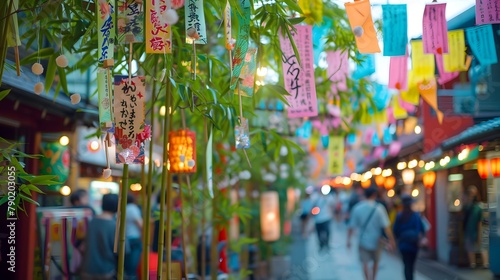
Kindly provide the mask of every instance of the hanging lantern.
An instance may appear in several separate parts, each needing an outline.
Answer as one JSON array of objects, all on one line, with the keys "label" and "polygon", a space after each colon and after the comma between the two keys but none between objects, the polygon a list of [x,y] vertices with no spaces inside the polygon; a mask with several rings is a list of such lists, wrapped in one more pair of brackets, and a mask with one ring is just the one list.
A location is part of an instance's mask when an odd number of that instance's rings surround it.
[{"label": "hanging lantern", "polygon": [[280,237],[280,222],[279,201],[279,197],[277,191],[269,191],[261,193],[261,208],[260,219],[261,223],[262,239],[265,241],[277,241]]},{"label": "hanging lantern", "polygon": [[196,172],[196,138],[195,133],[186,129],[181,129],[177,131],[173,131],[169,133],[169,141],[168,146],[169,158],[169,171],[173,173],[192,173]]},{"label": "hanging lantern", "polygon": [[371,185],[371,181],[372,180],[369,179],[361,181],[361,186],[364,188],[369,188]]},{"label": "hanging lantern", "polygon": [[296,199],[295,190],[293,187],[289,187],[287,190],[287,212],[290,214],[292,214],[295,208]]},{"label": "hanging lantern", "polygon": [[385,178],[384,186],[386,189],[390,189],[394,188],[394,187],[396,183],[396,178],[394,176],[390,176]]},{"label": "hanging lantern", "polygon": [[493,177],[497,177],[500,176],[500,158],[491,158],[490,161],[491,173]]},{"label": "hanging lantern", "polygon": [[428,171],[430,172],[426,172],[423,176],[423,183],[426,188],[431,188],[434,186],[436,179],[436,173],[433,171]]},{"label": "hanging lantern", "polygon": [[402,171],[402,178],[405,185],[412,185],[415,177],[415,171],[412,169],[406,169]]},{"label": "hanging lantern", "polygon": [[489,165],[490,163],[488,159],[478,159],[477,162],[477,170],[479,175],[482,179],[486,179],[489,175],[489,171],[490,167]]},{"label": "hanging lantern", "polygon": [[376,177],[375,175],[375,181],[377,185],[377,186],[382,187],[383,187],[385,182],[386,178],[381,175],[377,175]]}]

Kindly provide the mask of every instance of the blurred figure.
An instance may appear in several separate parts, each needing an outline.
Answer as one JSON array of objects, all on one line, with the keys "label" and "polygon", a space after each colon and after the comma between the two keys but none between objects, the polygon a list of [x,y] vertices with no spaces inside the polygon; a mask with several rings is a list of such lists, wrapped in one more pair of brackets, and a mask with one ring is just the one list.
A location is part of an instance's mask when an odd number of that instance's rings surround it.
[{"label": "blurred figure", "polygon": [[312,207],[312,201],[310,195],[311,194],[307,192],[305,193],[305,197],[301,202],[301,211],[302,211],[300,216],[301,224],[301,233],[304,238],[307,236],[307,227],[311,213]]},{"label": "blurred figure", "polygon": [[364,199],[364,191],[359,182],[353,182],[352,192],[350,197],[348,203],[347,211],[345,219],[347,224],[349,223],[351,213],[353,209],[356,204]]},{"label": "blurred figure", "polygon": [[[76,276],[80,276],[81,272],[83,260],[83,256],[85,255],[85,245],[84,238],[79,237],[75,239],[73,243],[73,252],[71,256],[70,269],[71,273]],[[89,206],[89,199],[88,192],[84,189],[78,189],[71,193],[70,198],[71,207],[76,208],[84,208],[88,209],[92,212],[92,216],[94,216],[95,212],[93,208]]]},{"label": "blurred figure", "polygon": [[138,279],[137,270],[142,250],[142,245],[141,236],[143,223],[141,211],[135,201],[135,197],[131,194],[128,194],[127,198],[126,217],[126,236],[129,248],[125,257],[125,273],[129,279]]},{"label": "blurred figure", "polygon": [[478,194],[478,190],[476,186],[472,185],[467,188],[466,192],[467,198],[467,203],[464,208],[464,229],[465,247],[467,251],[471,269],[472,268],[476,268],[476,253],[481,253],[482,261],[484,268],[488,268],[489,266],[488,252],[483,248],[481,243],[482,233],[482,209],[479,205]]},{"label": "blurred figure", "polygon": [[[395,247],[394,239],[391,232],[389,219],[384,206],[376,202],[377,194],[377,187],[365,188],[365,194],[366,200],[360,202],[355,205],[352,211],[349,223],[349,227],[347,241],[347,247],[351,248],[351,239],[355,228],[358,229],[359,241],[359,252],[360,260],[363,265],[364,275],[366,280],[375,280],[378,268],[382,246],[381,240],[384,233],[389,241],[389,248],[391,249]],[[368,265],[373,262],[372,270]]]},{"label": "blurred figure", "polygon": [[314,200],[313,206],[311,211],[314,220],[320,248],[319,247],[320,251],[329,249],[330,231],[330,222],[333,218],[334,206],[334,202],[332,196],[327,193],[325,194],[320,193],[317,199]]},{"label": "blurred figure", "polygon": [[415,262],[417,257],[420,244],[425,237],[425,231],[422,219],[420,218],[420,214],[413,211],[411,207],[412,207],[413,200],[411,196],[407,195],[402,195],[401,197],[402,211],[397,214],[393,227],[394,235],[397,241],[397,245],[402,257],[404,268],[405,280],[413,280],[414,278]]},{"label": "blurred figure", "polygon": [[70,196],[70,202],[73,207],[77,207],[88,206],[89,204],[89,199],[87,191],[83,189],[77,189],[77,190],[71,193]]},{"label": "blurred figure", "polygon": [[332,188],[332,193],[334,209],[334,214],[335,220],[338,224],[341,220],[342,216],[342,202],[341,200],[339,191],[335,188]]},{"label": "blurred figure", "polygon": [[102,213],[91,220],[89,224],[86,239],[86,250],[83,263],[82,272],[82,279],[87,280],[102,280],[115,279],[117,270],[117,257],[114,252],[115,230],[116,222],[115,217],[118,207],[118,195],[114,194],[105,194],[102,198]]}]

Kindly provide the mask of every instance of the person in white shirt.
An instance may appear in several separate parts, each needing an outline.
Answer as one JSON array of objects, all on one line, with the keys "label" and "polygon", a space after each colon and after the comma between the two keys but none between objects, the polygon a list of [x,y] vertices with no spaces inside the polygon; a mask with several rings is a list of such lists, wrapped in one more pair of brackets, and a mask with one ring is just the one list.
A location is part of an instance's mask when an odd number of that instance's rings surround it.
[{"label": "person in white shirt", "polygon": [[305,197],[301,202],[301,211],[302,211],[300,216],[301,224],[301,233],[303,237],[307,237],[307,225],[309,221],[309,218],[311,214],[312,206],[312,201],[309,193],[305,193]]},{"label": "person in white shirt", "polygon": [[334,205],[334,201],[332,195],[326,195],[320,194],[313,202],[313,207],[311,211],[314,219],[320,247],[320,251],[324,249],[328,250],[329,246],[330,232],[330,222],[333,217]]},{"label": "person in white shirt", "polygon": [[[382,204],[376,202],[378,188],[374,187],[370,187],[365,190],[365,194],[366,200],[360,202],[355,205],[352,211],[349,226],[347,242],[347,247],[351,248],[351,239],[355,228],[358,229],[359,241],[359,256],[362,263],[365,277],[366,280],[375,280],[378,269],[378,265],[382,246],[381,240],[384,232],[389,242],[389,247],[391,250],[395,248],[395,242],[390,227],[390,223],[387,212]],[[373,265],[371,271],[369,265],[373,261]]]}]

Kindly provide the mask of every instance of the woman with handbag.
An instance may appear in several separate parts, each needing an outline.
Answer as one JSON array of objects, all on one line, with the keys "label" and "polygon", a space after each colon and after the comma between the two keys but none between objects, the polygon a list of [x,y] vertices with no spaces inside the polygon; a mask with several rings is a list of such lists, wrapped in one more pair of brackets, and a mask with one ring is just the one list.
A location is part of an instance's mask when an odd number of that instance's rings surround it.
[{"label": "woman with handbag", "polygon": [[425,243],[425,231],[423,223],[419,213],[414,212],[411,207],[413,202],[412,196],[407,195],[402,195],[401,200],[403,207],[402,211],[397,214],[393,229],[394,235],[396,239],[398,248],[401,254],[404,266],[405,280],[413,280],[416,259],[418,254],[419,248],[421,244]]}]

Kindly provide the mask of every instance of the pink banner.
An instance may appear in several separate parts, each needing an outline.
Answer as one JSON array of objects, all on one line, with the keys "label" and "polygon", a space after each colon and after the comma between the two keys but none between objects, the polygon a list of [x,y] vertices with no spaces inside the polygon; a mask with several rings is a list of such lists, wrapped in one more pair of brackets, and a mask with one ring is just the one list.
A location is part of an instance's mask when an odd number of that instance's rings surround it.
[{"label": "pink banner", "polygon": [[496,0],[476,0],[476,25],[500,23],[500,1]]},{"label": "pink banner", "polygon": [[333,83],[331,89],[332,93],[336,94],[340,91],[347,91],[347,76],[349,72],[348,65],[348,55],[347,51],[329,51],[326,58],[328,66],[327,70],[327,74],[330,79]]},{"label": "pink banner", "polygon": [[440,85],[442,85],[449,82],[459,76],[459,72],[458,71],[454,72],[446,72],[444,68],[444,66],[443,55],[437,54],[436,54],[436,61],[439,74],[437,80]]},{"label": "pink banner", "polygon": [[425,6],[424,14],[423,19],[423,31],[422,40],[424,44],[424,53],[429,54],[439,54],[448,53],[448,46],[447,23],[445,14],[446,10],[446,3],[441,3],[439,4],[429,4]]},{"label": "pink banner", "polygon": [[390,57],[389,77],[388,88],[392,89],[403,90],[408,90],[408,55],[404,56],[396,56]]},{"label": "pink banner", "polygon": [[287,100],[290,105],[288,109],[288,117],[293,118],[313,116],[317,116],[318,112],[316,94],[314,75],[313,62],[312,33],[312,26],[309,25],[305,26],[295,26],[296,32],[292,31],[293,39],[296,45],[300,59],[300,65],[288,37],[284,38],[280,32],[280,41],[283,54],[282,60],[283,67],[285,88],[288,92]]}]

